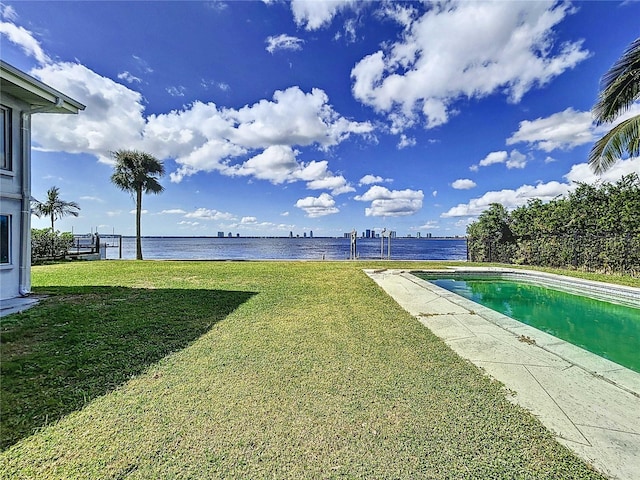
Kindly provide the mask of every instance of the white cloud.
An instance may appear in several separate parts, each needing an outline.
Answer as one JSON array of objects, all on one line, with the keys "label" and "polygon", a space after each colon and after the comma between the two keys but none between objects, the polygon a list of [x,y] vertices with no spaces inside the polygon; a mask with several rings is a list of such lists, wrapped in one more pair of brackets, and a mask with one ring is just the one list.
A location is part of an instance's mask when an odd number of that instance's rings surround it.
[{"label": "white cloud", "polygon": [[159,213],[162,214],[184,214],[188,213],[184,210],[182,209],[166,209],[168,210],[163,210]]},{"label": "white cloud", "polygon": [[104,203],[104,201],[102,198],[93,196],[82,196],[81,195],[80,200],[90,201],[100,203]]},{"label": "white cloud", "polygon": [[236,218],[233,214],[219,211],[214,209],[207,209],[201,207],[192,212],[185,214],[185,218],[193,218],[212,221],[229,220],[235,220]]},{"label": "white cloud", "polygon": [[314,190],[324,189],[326,190],[330,190],[332,195],[337,195],[352,192],[356,191],[355,190],[342,175],[334,175],[328,172],[324,177],[313,180],[307,183],[307,188]]},{"label": "white cloud", "polygon": [[[102,162],[111,163],[110,152],[124,144],[150,152],[161,159],[174,158],[179,166],[178,170],[170,173],[171,181],[178,182],[185,176],[201,171],[216,171],[225,175],[248,175],[278,183],[302,180],[309,181],[330,179],[337,185],[338,180],[327,168],[327,162],[298,163],[292,145],[316,145],[323,150],[338,144],[353,134],[367,134],[374,128],[371,124],[350,121],[338,115],[328,104],[326,95],[320,89],[306,94],[296,87],[275,93],[273,102],[265,100],[239,110],[220,109],[213,103],[195,102],[185,109],[143,118],[143,100],[140,94],[78,64],[61,63],[40,68],[32,72],[36,76],[86,105],[87,109],[78,116],[33,117],[33,136],[37,149],[95,154]],[[232,164],[232,160],[258,150],[256,154],[244,163]],[[332,188],[349,192],[345,182]]]},{"label": "white cloud", "polygon": [[289,183],[299,181],[307,181],[307,188],[316,190],[321,189],[331,190],[333,195],[355,191],[349,184],[343,176],[334,174],[328,170],[328,161],[314,161],[307,163],[299,162],[296,158],[299,152],[288,146],[280,145],[274,145],[267,148],[261,153],[241,164],[231,166],[221,167],[221,172],[228,175],[250,176],[259,179],[269,181],[274,184]]},{"label": "white cloud", "polygon": [[[256,155],[242,164],[233,167],[229,167],[226,171],[234,175],[247,176],[251,176],[258,179],[267,180],[274,184],[280,184],[286,182],[292,182],[300,179],[304,174],[305,166],[297,162],[296,157],[297,152],[288,146],[277,145],[267,147],[262,153]],[[323,170],[326,171],[326,164],[323,164]]]},{"label": "white cloud", "polygon": [[435,221],[431,220],[422,225],[416,228],[418,229],[415,230],[420,230],[425,229],[430,230],[439,229],[440,227],[438,223],[438,221]]},{"label": "white cloud", "polygon": [[534,2],[444,2],[434,5],[417,19],[405,14],[402,20],[408,24],[401,40],[385,45],[384,49],[368,55],[357,63],[351,73],[355,98],[379,111],[388,114],[395,130],[399,131],[421,119],[430,128],[446,123],[454,109],[453,105],[458,98],[481,98],[499,92],[506,94],[510,102],[518,103],[523,95],[533,88],[543,86],[566,70],[575,66],[590,55],[579,42],[566,42],[559,46],[553,45],[553,30],[565,17],[573,12],[569,3],[557,3],[549,0]]},{"label": "white cloud", "polygon": [[529,199],[539,198],[544,201],[548,201],[559,195],[566,194],[571,187],[567,184],[554,181],[547,183],[542,183],[535,186],[528,185],[524,185],[514,190],[508,189],[497,191],[491,191],[486,193],[481,197],[472,199],[468,204],[460,204],[441,215],[444,218],[466,216],[477,216],[486,209],[493,203],[499,203],[510,209],[525,205]]},{"label": "white cloud", "polygon": [[473,180],[469,179],[456,179],[451,185],[454,189],[463,190],[471,189],[477,186],[477,185]]},{"label": "white cloud", "polygon": [[146,60],[141,57],[137,55],[132,55],[132,57],[137,65],[138,69],[147,74],[152,73],[154,72],[153,68],[151,68]]},{"label": "white cloud", "polygon": [[593,142],[597,136],[602,135],[614,126],[631,117],[640,114],[640,102],[636,102],[625,112],[617,118],[613,123],[596,127],[593,123],[593,118],[591,112],[580,112],[570,108],[543,118],[538,118],[534,120],[525,120],[520,122],[518,131],[514,132],[506,141],[507,145],[519,143],[525,143],[534,148],[547,152],[555,150],[569,150],[575,147]]},{"label": "white cloud", "polygon": [[219,13],[224,11],[228,8],[228,4],[226,2],[219,0],[210,0],[204,3],[204,5],[208,8]]},{"label": "white cloud", "polygon": [[0,3],[0,17],[7,20],[14,22],[18,19],[18,15],[14,8],[11,6]]},{"label": "white cloud", "polygon": [[517,168],[521,169],[525,167],[527,163],[527,156],[515,149],[509,153],[505,151],[499,151],[491,152],[476,165],[471,165],[470,170],[475,172],[478,171],[479,167],[484,167],[496,164],[506,164],[507,169]]},{"label": "white cloud", "polygon": [[290,50],[294,51],[302,49],[302,44],[305,42],[302,39],[284,34],[281,34],[276,36],[269,36],[266,41],[267,45],[266,49],[269,53],[273,53],[278,50]]},{"label": "white cloud", "polygon": [[[354,191],[344,178],[331,172],[326,161],[299,162],[294,146],[315,147],[324,152],[355,135],[370,136],[374,130],[372,123],[353,121],[341,116],[333,109],[325,92],[317,88],[305,93],[298,86],[275,92],[271,100],[264,99],[238,109],[220,108],[214,103],[197,102],[165,114],[144,115],[144,99],[140,93],[97,73],[78,63],[59,62],[46,64],[30,71],[32,75],[86,105],[86,110],[77,115],[34,116],[32,130],[34,148],[44,151],[60,151],[92,154],[105,163],[112,164],[111,152],[125,145],[129,148],[147,151],[162,160],[170,158],[178,164],[177,170],[169,173],[171,181],[180,182],[184,177],[202,171],[209,172],[216,171],[224,175],[247,175],[277,183],[296,181],[310,182],[307,187],[314,189],[327,188],[334,194]],[[140,56],[133,55],[138,68],[146,74],[154,71]],[[30,45],[33,53],[37,43],[27,30],[23,44]],[[184,95],[186,88],[179,86],[166,89],[173,95]],[[120,80],[137,82],[131,73],[126,72],[119,74]]]},{"label": "white cloud", "polygon": [[335,205],[335,201],[328,193],[323,193],[318,197],[313,197],[311,196],[300,199],[296,202],[295,206],[305,211],[309,218],[315,218],[332,214],[338,213],[339,209]]},{"label": "white cloud", "polygon": [[352,134],[368,134],[373,131],[373,126],[368,122],[354,122],[338,115],[328,103],[328,97],[323,90],[315,88],[309,93],[305,93],[298,87],[291,87],[286,90],[274,92],[272,101],[264,100],[237,110],[224,110],[224,116],[238,125],[230,133],[230,140],[247,148],[258,148],[273,145],[297,145],[306,146],[315,143],[325,149],[344,141]]},{"label": "white cloud", "polygon": [[416,145],[416,139],[412,137],[408,137],[404,134],[401,134],[400,139],[397,146],[398,149],[402,149],[407,147],[411,147]]},{"label": "white cloud", "polygon": [[530,185],[524,185],[516,189],[508,189],[497,191],[489,191],[480,197],[476,198],[465,204],[460,204],[441,215],[445,218],[453,217],[476,216],[483,212],[492,203],[499,203],[509,210],[524,205],[531,199],[539,199],[545,202],[551,200],[560,195],[565,195],[576,188],[578,182],[592,184],[603,181],[614,183],[624,175],[640,171],[640,157],[630,159],[618,161],[613,168],[601,176],[594,175],[587,163],[575,164],[564,177],[567,183],[553,181],[546,183],[540,183],[534,186]]},{"label": "white cloud", "polygon": [[487,166],[498,163],[504,163],[508,157],[508,153],[505,151],[495,151],[497,152],[492,152],[488,154],[485,158],[480,161],[478,165],[481,166]]},{"label": "white cloud", "polygon": [[86,153],[95,155],[103,162],[110,163],[110,153],[124,145],[134,148],[141,148],[141,133],[145,125],[143,100],[141,94],[96,73],[84,66],[76,63],[61,62],[63,63],[50,64],[34,69],[29,73],[87,106],[79,115],[35,115],[32,121],[32,136],[36,148],[49,151],[65,151],[71,153]]},{"label": "white cloud", "polygon": [[187,89],[183,86],[171,86],[166,88],[167,93],[172,96],[177,97],[184,97],[186,90]]},{"label": "white cloud", "polygon": [[640,157],[635,157],[630,159],[620,160],[615,163],[612,168],[601,175],[595,175],[587,163],[582,163],[573,165],[568,173],[564,177],[567,181],[571,182],[593,184],[599,182],[607,182],[614,183],[619,180],[622,176],[640,172]]},{"label": "white cloud", "polygon": [[418,13],[416,8],[409,4],[387,2],[383,4],[382,8],[378,10],[378,16],[384,19],[390,18],[395,21],[406,29],[411,26],[412,23]]},{"label": "white cloud", "polygon": [[[149,211],[145,209],[142,209],[141,212],[142,215],[145,215],[149,213]],[[136,214],[136,210],[134,209],[129,211],[129,214],[135,215]]]},{"label": "white cloud", "polygon": [[134,76],[134,75],[127,71],[123,71],[125,72],[120,73],[117,75],[118,79],[124,80],[128,82],[129,84],[136,83],[140,83],[143,81],[138,77]]},{"label": "white cloud", "polygon": [[370,185],[378,183],[389,183],[393,182],[393,179],[389,178],[384,178],[380,176],[370,175],[372,174],[368,174],[364,176],[358,182],[360,186],[366,185]]},{"label": "white cloud", "polygon": [[526,166],[527,162],[527,157],[523,154],[516,150],[512,150],[510,153],[509,158],[506,163],[506,167],[509,169],[517,168],[522,170]]},{"label": "white cloud", "polygon": [[507,145],[524,142],[538,149],[548,152],[557,149],[567,150],[593,141],[592,124],[592,114],[588,112],[579,112],[567,107],[567,109],[545,118],[540,118],[531,121],[527,120],[520,122],[518,131],[506,140]]},{"label": "white cloud", "polygon": [[354,43],[357,37],[356,30],[356,23],[357,25],[356,19],[349,19],[345,21],[345,22],[343,27],[347,43]]},{"label": "white cloud", "polygon": [[396,190],[392,191],[382,186],[375,185],[362,195],[354,197],[355,200],[362,201],[371,202],[371,207],[365,209],[366,216],[379,216],[388,217],[405,216],[414,214],[421,209],[424,195],[421,190],[416,191],[408,189],[404,190]]},{"label": "white cloud", "polygon": [[341,10],[354,4],[356,0],[316,0],[312,1],[304,0],[292,0],[291,7],[295,22],[300,27],[304,27],[307,31],[316,30],[329,24],[335,15]]},{"label": "white cloud", "polygon": [[240,223],[243,225],[257,224],[257,218],[253,216],[247,216],[242,218]]},{"label": "white cloud", "polygon": [[[27,56],[35,58],[40,64],[44,64],[50,62],[50,58],[44,52],[39,41],[35,38],[31,32],[20,26],[18,26],[11,22],[0,22],[0,38],[3,35],[12,43],[20,47]],[[15,12],[12,7],[7,7],[3,9],[2,16],[8,20],[12,20],[16,17]]]}]

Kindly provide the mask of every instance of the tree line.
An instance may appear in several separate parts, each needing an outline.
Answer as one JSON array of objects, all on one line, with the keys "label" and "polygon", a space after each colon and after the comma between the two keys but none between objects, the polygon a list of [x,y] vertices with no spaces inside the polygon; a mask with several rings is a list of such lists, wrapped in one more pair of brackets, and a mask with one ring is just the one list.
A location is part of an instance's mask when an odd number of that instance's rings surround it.
[{"label": "tree line", "polygon": [[495,202],[467,227],[469,260],[479,262],[494,262],[555,267],[565,267],[591,271],[627,273],[633,275],[640,275],[640,178],[634,172],[616,182],[593,185],[581,184],[572,192],[566,196],[544,203],[539,199],[532,199],[525,205],[510,211]]}]

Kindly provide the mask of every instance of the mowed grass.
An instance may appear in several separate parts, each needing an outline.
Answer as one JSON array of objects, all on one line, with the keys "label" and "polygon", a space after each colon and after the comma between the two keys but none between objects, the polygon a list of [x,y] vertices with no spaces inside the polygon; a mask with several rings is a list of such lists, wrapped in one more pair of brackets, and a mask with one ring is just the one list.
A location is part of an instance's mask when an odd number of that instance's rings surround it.
[{"label": "mowed grass", "polygon": [[[437,268],[435,263],[353,262],[166,262],[109,261],[33,267],[34,291],[50,296],[34,309],[2,320],[2,439],[8,447],[0,455],[0,478],[408,478],[603,478],[559,443],[532,415],[508,401],[505,388],[462,359],[393,301],[362,272],[362,268]],[[58,361],[64,366],[51,370]]]}]

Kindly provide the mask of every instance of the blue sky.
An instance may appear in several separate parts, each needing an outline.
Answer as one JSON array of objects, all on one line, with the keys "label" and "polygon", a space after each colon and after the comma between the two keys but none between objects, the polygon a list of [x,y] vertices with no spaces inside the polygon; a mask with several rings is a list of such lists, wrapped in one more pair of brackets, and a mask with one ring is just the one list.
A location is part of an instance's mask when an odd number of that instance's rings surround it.
[{"label": "blue sky", "polygon": [[[134,234],[134,200],[109,182],[113,168],[110,152],[120,149],[143,149],[165,162],[164,193],[144,196],[143,235],[215,235],[220,231],[259,236],[298,234],[313,231],[315,236],[338,236],[353,229],[388,228],[402,235],[463,235],[469,222],[494,201],[513,209],[533,198],[548,200],[571,191],[577,182],[616,181],[621,175],[640,171],[640,158],[624,159],[600,179],[592,174],[585,162],[591,146],[604,130],[593,125],[590,110],[597,98],[601,76],[639,34],[640,2],[471,1],[432,3],[340,1],[151,2],[7,2],[0,4],[0,46],[3,59],[86,105],[87,109],[76,116],[41,114],[33,118],[32,194],[43,200],[49,187],[58,185],[63,199],[80,203],[81,215],[58,220],[56,228],[65,231]],[[33,227],[46,228],[49,221],[33,217]],[[637,103],[627,114],[640,113]]]}]

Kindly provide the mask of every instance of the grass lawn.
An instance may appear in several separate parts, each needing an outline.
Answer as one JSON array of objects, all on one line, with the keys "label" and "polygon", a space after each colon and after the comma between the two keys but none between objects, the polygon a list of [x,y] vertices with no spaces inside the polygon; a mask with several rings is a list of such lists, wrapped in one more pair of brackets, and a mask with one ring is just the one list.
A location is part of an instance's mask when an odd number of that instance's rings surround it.
[{"label": "grass lawn", "polygon": [[505,389],[455,353],[392,300],[362,272],[362,268],[438,267],[436,263],[356,262],[169,262],[101,261],[33,267],[34,292],[49,296],[32,310],[1,319],[1,429],[0,478],[132,478],[408,478],[603,478],[559,443],[532,415],[507,401]]}]

